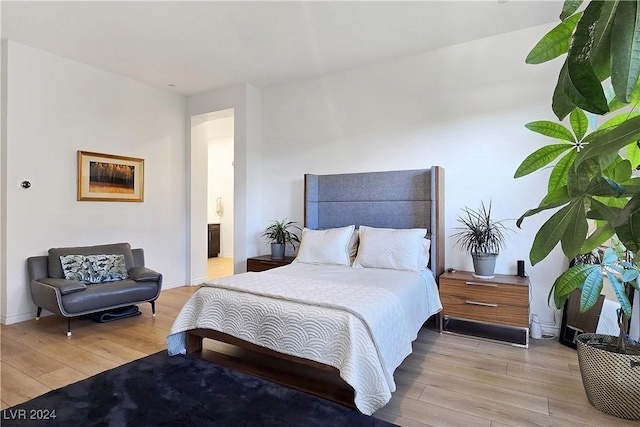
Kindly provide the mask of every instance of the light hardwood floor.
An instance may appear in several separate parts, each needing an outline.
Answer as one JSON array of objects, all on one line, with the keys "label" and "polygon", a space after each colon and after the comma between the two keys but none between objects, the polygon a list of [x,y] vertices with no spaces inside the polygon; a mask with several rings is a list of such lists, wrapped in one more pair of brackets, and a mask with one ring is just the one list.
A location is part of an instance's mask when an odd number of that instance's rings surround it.
[{"label": "light hardwood floor", "polygon": [[208,258],[208,279],[212,279],[214,278],[221,277],[233,274],[233,258],[214,257],[212,258]]},{"label": "light hardwood floor", "polygon": [[[554,341],[534,341],[529,350],[453,335],[445,335],[423,328],[411,354],[396,371],[397,390],[389,403],[374,415],[403,426],[611,426],[630,426],[639,424],[608,416],[590,406],[583,391],[575,351]],[[7,326],[0,326],[1,350],[1,404],[3,409],[17,404],[52,390],[145,356],[166,349],[165,338],[181,307],[196,287],[183,287],[163,291],[157,302],[157,315],[152,319],[149,304],[140,305],[143,315],[110,323],[100,324],[87,319],[72,320],[72,337],[66,338],[66,321],[60,317],[51,316]]]}]

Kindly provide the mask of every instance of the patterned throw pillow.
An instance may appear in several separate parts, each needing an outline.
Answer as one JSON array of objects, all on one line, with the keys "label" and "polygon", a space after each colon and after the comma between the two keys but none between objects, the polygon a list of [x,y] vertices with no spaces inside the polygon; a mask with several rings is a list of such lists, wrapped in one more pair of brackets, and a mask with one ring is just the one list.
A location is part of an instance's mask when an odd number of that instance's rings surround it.
[{"label": "patterned throw pillow", "polygon": [[124,255],[117,255],[113,254],[109,255],[103,254],[98,255],[90,255],[86,256],[87,261],[91,264],[93,271],[95,275],[93,283],[109,282],[123,280],[128,278],[127,270],[124,258]]},{"label": "patterned throw pillow", "polygon": [[93,273],[92,266],[83,255],[65,255],[60,257],[61,264],[64,272],[65,279],[79,281],[85,283],[92,283]]}]

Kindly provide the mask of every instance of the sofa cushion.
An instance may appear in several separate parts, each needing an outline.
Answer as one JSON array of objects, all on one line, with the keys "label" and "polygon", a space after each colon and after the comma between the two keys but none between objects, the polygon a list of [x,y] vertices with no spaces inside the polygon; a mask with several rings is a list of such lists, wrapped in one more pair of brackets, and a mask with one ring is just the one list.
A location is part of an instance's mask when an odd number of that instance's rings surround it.
[{"label": "sofa cushion", "polygon": [[92,283],[94,276],[91,263],[84,255],[70,254],[72,255],[63,255],[59,257],[62,268],[63,269],[64,279],[76,281],[84,283]]},{"label": "sofa cushion", "polygon": [[101,254],[99,255],[89,255],[85,258],[90,262],[94,276],[92,279],[92,283],[96,283],[109,282],[127,279],[128,278],[127,269],[125,264],[124,255],[120,254]]},{"label": "sofa cushion", "polygon": [[115,254],[120,254],[124,256],[125,264],[127,271],[135,266],[131,247],[129,243],[117,243],[115,244],[110,244],[90,246],[58,248],[53,248],[49,250],[48,269],[49,273],[49,277],[56,278],[65,278],[60,259],[60,256],[69,255],[86,255]]},{"label": "sofa cushion", "polygon": [[74,315],[80,313],[102,310],[115,306],[128,305],[151,300],[158,296],[160,289],[157,282],[137,282],[129,279],[113,282],[109,282],[92,285],[87,287],[84,291],[67,294],[62,296],[62,305],[67,313]]}]

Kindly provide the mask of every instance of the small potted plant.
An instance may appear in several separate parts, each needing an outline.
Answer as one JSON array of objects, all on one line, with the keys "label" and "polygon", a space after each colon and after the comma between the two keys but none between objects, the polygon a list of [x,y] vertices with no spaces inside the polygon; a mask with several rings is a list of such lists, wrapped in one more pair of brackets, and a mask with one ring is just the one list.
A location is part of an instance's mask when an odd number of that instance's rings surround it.
[{"label": "small potted plant", "polygon": [[285,218],[281,221],[273,221],[265,230],[262,235],[270,241],[271,245],[271,259],[283,259],[284,257],[286,244],[290,244],[295,251],[295,243],[300,243],[298,235],[290,231],[290,229],[296,229],[301,231],[300,227],[296,226],[296,223]]},{"label": "small potted plant", "polygon": [[505,227],[501,221],[496,221],[491,218],[491,201],[487,209],[482,201],[481,206],[478,210],[474,210],[467,207],[464,208],[465,215],[458,217],[458,221],[463,225],[454,229],[459,231],[451,236],[455,239],[455,245],[459,247],[472,256],[475,274],[476,277],[489,279],[494,277],[495,265],[496,259],[501,248],[504,248],[506,237],[506,232],[510,230]]}]

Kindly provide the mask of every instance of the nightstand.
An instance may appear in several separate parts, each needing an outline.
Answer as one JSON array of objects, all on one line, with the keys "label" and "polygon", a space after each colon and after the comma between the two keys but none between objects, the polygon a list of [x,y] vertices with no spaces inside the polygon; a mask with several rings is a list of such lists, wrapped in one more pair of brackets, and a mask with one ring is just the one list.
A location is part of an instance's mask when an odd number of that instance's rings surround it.
[{"label": "nightstand", "polygon": [[496,274],[493,279],[477,279],[471,272],[457,271],[443,273],[439,279],[440,295],[443,307],[440,325],[441,332],[452,332],[470,335],[509,343],[513,345],[528,348],[529,344],[529,278],[523,277]]},{"label": "nightstand", "polygon": [[296,257],[287,256],[283,259],[278,260],[272,259],[270,255],[264,255],[262,256],[252,257],[247,259],[247,272],[256,272],[263,271],[278,267],[287,265],[291,263]]}]

